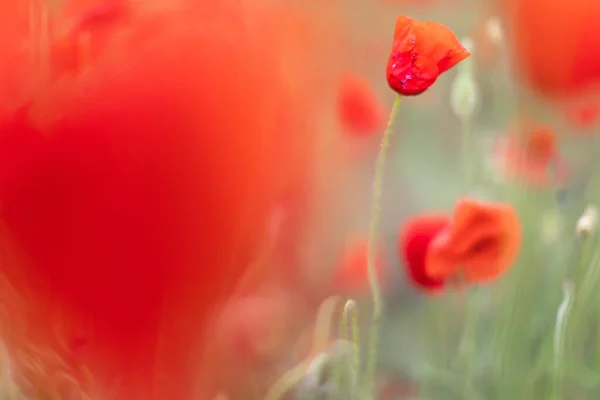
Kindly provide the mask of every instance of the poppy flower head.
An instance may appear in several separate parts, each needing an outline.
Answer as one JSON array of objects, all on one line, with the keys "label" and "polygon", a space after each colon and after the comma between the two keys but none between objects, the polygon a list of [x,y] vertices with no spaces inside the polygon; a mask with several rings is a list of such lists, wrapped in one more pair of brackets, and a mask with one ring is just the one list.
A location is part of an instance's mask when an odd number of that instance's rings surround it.
[{"label": "poppy flower head", "polygon": [[445,285],[445,280],[432,277],[428,273],[426,266],[427,255],[430,245],[438,234],[444,230],[448,225],[450,221],[449,217],[441,215],[422,215],[414,218],[406,222],[403,226],[398,239],[398,250],[400,257],[404,262],[405,270],[410,281],[418,287],[428,292],[436,292],[442,290]]},{"label": "poppy flower head", "polygon": [[496,150],[497,162],[503,173],[510,177],[542,188],[562,183],[568,174],[566,166],[560,154],[554,131],[546,127],[527,123],[526,134],[522,139],[515,134],[499,140]]},{"label": "poppy flower head", "polygon": [[506,271],[516,259],[520,248],[522,235],[520,221],[513,207],[507,204],[485,202],[473,199],[465,198],[458,201],[450,223],[445,231],[437,235],[429,247],[426,260],[427,273],[432,277],[443,279],[453,276],[459,276],[469,282],[485,282],[496,278]]},{"label": "poppy flower head", "polygon": [[387,80],[390,87],[400,95],[417,95],[425,91],[437,80],[438,76],[468,57],[470,53],[459,41],[453,32],[441,24],[434,22],[420,22],[406,16],[398,16],[395,28],[392,49],[387,66]]},{"label": "poppy flower head", "polygon": [[557,145],[555,137],[552,131],[546,128],[539,128],[531,132],[527,140],[527,150],[529,158],[540,162],[547,165],[554,157],[557,153]]},{"label": "poppy flower head", "polygon": [[365,79],[359,76],[352,74],[346,74],[342,79],[339,86],[337,104],[339,118],[345,131],[354,135],[367,135],[382,130],[385,126],[385,117],[383,108],[373,89]]}]

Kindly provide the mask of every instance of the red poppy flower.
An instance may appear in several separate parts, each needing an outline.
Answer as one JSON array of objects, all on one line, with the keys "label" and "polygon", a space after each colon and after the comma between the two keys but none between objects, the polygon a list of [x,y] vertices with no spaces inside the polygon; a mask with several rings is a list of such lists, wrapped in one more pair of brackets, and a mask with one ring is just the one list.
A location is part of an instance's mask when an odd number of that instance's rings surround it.
[{"label": "red poppy flower", "polygon": [[426,260],[429,248],[435,237],[447,227],[450,221],[449,216],[439,215],[421,215],[407,221],[403,226],[398,239],[398,250],[400,258],[404,261],[405,270],[410,281],[424,291],[432,293],[439,291],[445,287],[445,280],[430,276],[426,267]]},{"label": "red poppy flower", "polygon": [[425,91],[437,80],[438,76],[470,56],[470,52],[461,44],[453,32],[441,24],[434,22],[420,22],[406,16],[398,16],[396,23],[391,53],[387,65],[387,81],[390,87],[400,95],[416,95]]},{"label": "red poppy flower", "polygon": [[[56,315],[63,327],[59,340],[85,356],[85,363],[102,389],[117,390],[116,399],[195,399],[193,388],[198,380],[205,386],[215,382],[196,367],[195,350],[205,331],[208,313],[236,289],[260,249],[268,215],[282,188],[296,186],[290,168],[307,169],[307,153],[311,147],[310,133],[296,134],[296,114],[285,108],[293,98],[301,111],[307,86],[297,82],[293,97],[286,79],[279,80],[281,52],[309,54],[298,41],[265,40],[278,36],[260,29],[252,37],[237,34],[237,14],[213,11],[210,18],[175,7],[169,12],[132,13],[127,19],[109,11],[103,23],[88,16],[76,19],[86,38],[102,38],[100,42],[83,40],[77,28],[64,36],[50,38],[52,76],[31,74],[32,69],[20,69],[19,74],[0,68],[0,83],[23,86],[42,81],[17,107],[0,91],[0,202],[2,271],[27,301],[29,328],[11,336],[11,346],[22,348],[31,343],[50,346],[58,353],[68,352],[53,341]],[[0,39],[7,49],[17,48],[28,35],[27,30],[15,30]],[[281,134],[280,115],[288,116],[285,135]],[[303,79],[303,74],[295,74],[289,79]]]},{"label": "red poppy flower", "polygon": [[372,88],[364,78],[353,74],[347,74],[342,77],[338,91],[337,106],[338,114],[344,130],[350,134],[357,135],[368,135],[381,132],[385,128],[386,118],[382,106]]},{"label": "red poppy flower", "polygon": [[398,245],[409,279],[419,287],[428,292],[435,292],[443,289],[447,282],[486,282],[498,277],[510,267],[518,254],[521,243],[521,229],[520,222],[513,208],[506,204],[483,202],[466,198],[458,201],[452,216],[427,214],[418,216],[410,220],[403,226]]},{"label": "red poppy flower", "polygon": [[499,141],[496,150],[496,162],[503,173],[513,179],[531,184],[541,188],[558,185],[566,179],[566,168],[558,150],[554,132],[547,127],[528,124],[524,128],[527,132],[525,138],[519,138],[514,134]]},{"label": "red poppy flower", "polygon": [[514,39],[512,43],[516,52],[514,59],[518,70],[530,87],[540,94],[557,99],[576,96],[584,91],[597,89],[600,82],[600,48],[596,44],[596,39],[600,34],[600,3],[595,0],[555,0],[551,2],[544,0],[503,0],[505,8],[510,36]]},{"label": "red poppy flower", "polygon": [[519,252],[522,237],[520,221],[514,209],[509,204],[484,202],[468,198],[464,198],[457,201],[450,223],[447,228],[439,233],[431,243],[428,249],[426,260],[426,268],[428,275],[440,279],[448,279],[452,278],[469,282],[486,282],[497,278],[511,266]]}]

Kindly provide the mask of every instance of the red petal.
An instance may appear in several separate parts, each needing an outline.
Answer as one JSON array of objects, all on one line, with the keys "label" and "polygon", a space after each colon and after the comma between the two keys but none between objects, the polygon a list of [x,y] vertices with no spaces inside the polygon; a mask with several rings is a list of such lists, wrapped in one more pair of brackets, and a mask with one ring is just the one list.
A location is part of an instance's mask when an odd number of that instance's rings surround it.
[{"label": "red petal", "polygon": [[436,236],[446,228],[450,221],[447,216],[437,215],[425,215],[413,218],[405,223],[399,235],[398,248],[399,256],[404,262],[405,269],[408,277],[415,285],[424,290],[434,292],[442,289],[446,283],[442,280],[436,279],[427,276],[425,262],[429,246]]}]

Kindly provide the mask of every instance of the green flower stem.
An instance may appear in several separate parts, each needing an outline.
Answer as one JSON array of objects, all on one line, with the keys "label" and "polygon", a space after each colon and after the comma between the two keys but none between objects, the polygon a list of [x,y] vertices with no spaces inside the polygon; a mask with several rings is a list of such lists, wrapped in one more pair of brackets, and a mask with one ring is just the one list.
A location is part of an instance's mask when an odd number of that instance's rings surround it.
[{"label": "green flower stem", "polygon": [[566,283],[564,289],[564,299],[557,312],[556,323],[554,337],[554,360],[552,392],[551,399],[554,400],[562,400],[563,396],[564,364],[565,337],[569,316],[573,301],[574,285],[571,283]]},{"label": "green flower stem", "polygon": [[458,351],[458,355],[463,365],[463,398],[468,399],[472,398],[472,393],[473,385],[472,380],[474,369],[474,361],[473,359],[475,355],[474,348],[474,337],[476,325],[477,312],[476,305],[472,298],[466,298],[466,309],[462,333]]},{"label": "green flower stem", "polygon": [[392,125],[397,116],[401,100],[401,96],[397,96],[386,128],[381,141],[380,148],[376,161],[372,195],[372,210],[371,214],[367,255],[368,278],[372,293],[373,305],[373,311],[370,332],[370,343],[366,368],[365,383],[369,392],[372,388],[375,374],[375,366],[376,362],[380,323],[383,305],[381,291],[375,266],[376,243],[381,215],[381,204],[384,173],[390,138],[392,134]]},{"label": "green flower stem", "polygon": [[590,298],[596,288],[598,271],[598,258],[599,254],[598,249],[596,235],[592,234],[592,236],[581,238],[579,250],[579,258],[577,268],[575,272],[575,287],[578,289],[573,293],[572,308],[568,326],[565,330],[565,339],[567,352],[571,357],[578,357],[584,364],[586,355],[580,344],[585,342],[588,331],[590,306],[593,302]]},{"label": "green flower stem", "polygon": [[[459,362],[463,365],[463,398],[467,399],[471,397],[470,394],[472,385],[473,363],[473,354],[475,323],[475,312],[470,293],[465,293],[465,297],[466,307],[458,353]],[[461,180],[461,195],[468,195],[474,180],[473,172],[475,158],[474,154],[472,123],[470,116],[464,116],[460,118],[461,128],[461,136],[462,156],[460,161],[462,169]],[[463,68],[467,67],[471,64],[467,63]]]},{"label": "green flower stem", "polygon": [[[345,303],[342,314],[341,323],[341,333],[342,339],[352,342],[353,349],[352,364],[352,370],[358,373],[361,366],[361,361],[359,343],[358,312],[358,306],[356,301],[350,299]],[[339,389],[343,382],[342,370],[341,366],[336,369],[336,383]],[[351,396],[355,395],[351,392]],[[350,325],[351,331],[349,328]]]},{"label": "green flower stem", "polygon": [[496,381],[499,386],[499,399],[512,398],[518,391],[519,382],[524,383],[518,376],[528,369],[528,359],[526,355],[529,350],[524,345],[518,331],[520,327],[524,326],[531,315],[532,287],[537,281],[540,263],[538,251],[539,243],[536,232],[532,232],[527,228],[537,226],[537,213],[533,207],[537,202],[533,196],[524,196],[528,191],[523,192],[521,187],[514,186],[508,196],[513,199],[513,205],[519,212],[524,230],[524,234],[519,259],[506,277],[501,288],[502,299],[501,316],[496,326],[498,330],[495,339],[495,365]]},{"label": "green flower stem", "polygon": [[470,118],[461,118],[461,159],[460,161],[462,169],[461,180],[461,194],[468,194],[473,179],[472,172],[474,156],[473,158],[473,148],[472,143],[473,139],[472,130],[472,124]]}]

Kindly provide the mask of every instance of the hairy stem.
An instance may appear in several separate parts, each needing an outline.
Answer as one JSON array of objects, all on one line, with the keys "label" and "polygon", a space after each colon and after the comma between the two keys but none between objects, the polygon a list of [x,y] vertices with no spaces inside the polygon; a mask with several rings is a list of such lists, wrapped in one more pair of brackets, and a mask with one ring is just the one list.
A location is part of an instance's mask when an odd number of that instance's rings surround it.
[{"label": "hairy stem", "polygon": [[371,288],[373,303],[373,311],[370,335],[370,343],[366,368],[365,384],[367,385],[367,390],[371,390],[374,381],[376,357],[379,334],[379,329],[382,311],[382,297],[375,266],[375,262],[376,244],[381,214],[381,203],[384,173],[389,143],[392,132],[392,126],[398,112],[401,97],[398,96],[395,102],[389,118],[388,124],[381,140],[380,149],[376,161],[372,195],[372,211],[370,220],[367,263],[369,284]]}]

